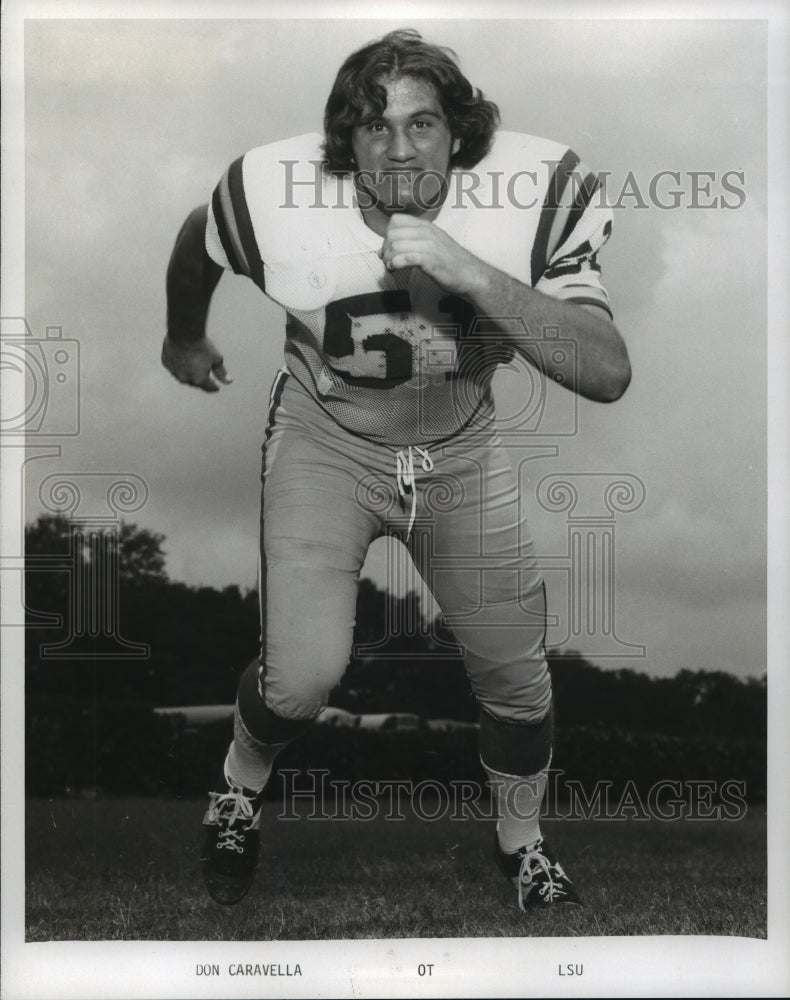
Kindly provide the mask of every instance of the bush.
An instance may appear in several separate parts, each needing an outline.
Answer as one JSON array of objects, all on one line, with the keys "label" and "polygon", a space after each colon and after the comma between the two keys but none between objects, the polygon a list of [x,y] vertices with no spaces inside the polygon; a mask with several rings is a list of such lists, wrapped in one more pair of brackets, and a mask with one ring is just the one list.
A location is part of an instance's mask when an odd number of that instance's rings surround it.
[{"label": "bush", "polygon": [[[215,779],[233,732],[229,721],[189,727],[182,715],[159,715],[139,704],[105,700],[86,701],[62,698],[28,700],[26,734],[26,773],[28,794],[50,796],[80,793],[162,795],[174,797],[202,797]],[[615,793],[630,781],[643,793],[658,781],[744,781],[749,801],[763,801],[766,793],[766,742],[746,739],[686,738],[575,726],[556,729],[553,768],[560,772],[559,795],[565,782],[576,781],[591,789],[598,782],[609,782]],[[299,740],[287,747],[277,759],[276,770],[301,772],[288,778],[288,785],[309,785],[308,770],[328,770],[328,781],[377,780],[484,781],[475,730],[437,731],[425,728],[386,732],[316,725]],[[276,774],[268,787],[270,797],[280,797],[287,782]]]}]

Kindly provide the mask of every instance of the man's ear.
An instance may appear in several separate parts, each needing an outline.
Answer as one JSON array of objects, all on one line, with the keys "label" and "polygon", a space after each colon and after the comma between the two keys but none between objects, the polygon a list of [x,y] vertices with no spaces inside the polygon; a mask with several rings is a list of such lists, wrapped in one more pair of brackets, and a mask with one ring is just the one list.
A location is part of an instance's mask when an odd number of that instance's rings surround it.
[{"label": "man's ear", "polygon": [[461,145],[461,141],[460,138],[454,138],[452,145],[451,155],[454,156],[458,153]]}]

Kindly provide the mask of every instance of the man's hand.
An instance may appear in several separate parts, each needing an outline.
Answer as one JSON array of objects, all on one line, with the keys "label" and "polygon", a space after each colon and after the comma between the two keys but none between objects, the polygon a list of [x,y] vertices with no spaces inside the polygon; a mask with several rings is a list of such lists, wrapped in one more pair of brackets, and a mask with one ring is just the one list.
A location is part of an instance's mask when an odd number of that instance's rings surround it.
[{"label": "man's hand", "polygon": [[394,214],[390,219],[381,252],[382,259],[388,270],[393,271],[412,266],[418,267],[434,280],[444,291],[473,299],[477,290],[485,280],[486,265],[431,222],[405,214]]},{"label": "man's hand", "polygon": [[179,382],[197,387],[207,392],[216,392],[220,387],[214,379],[226,386],[232,382],[225,369],[223,358],[213,343],[206,337],[192,341],[176,340],[166,335],[163,345],[161,359],[163,364]]}]

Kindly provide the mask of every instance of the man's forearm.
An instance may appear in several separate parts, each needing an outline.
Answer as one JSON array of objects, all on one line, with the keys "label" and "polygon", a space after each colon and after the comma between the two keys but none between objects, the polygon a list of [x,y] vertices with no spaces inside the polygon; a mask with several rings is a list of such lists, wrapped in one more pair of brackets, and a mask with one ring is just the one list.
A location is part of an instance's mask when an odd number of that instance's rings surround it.
[{"label": "man's forearm", "polygon": [[624,393],[630,381],[631,371],[627,350],[621,336],[604,311],[594,306],[587,308],[547,296],[494,268],[485,266],[480,273],[480,279],[470,291],[473,302],[480,314],[485,316],[523,319],[525,329],[518,324],[502,324],[503,339],[511,343],[533,364],[550,377],[554,374],[551,352],[546,351],[543,330],[547,327],[557,327],[563,340],[572,340],[576,346],[575,378],[566,382],[567,387],[590,399],[604,402],[616,400]]},{"label": "man's forearm", "polygon": [[213,292],[224,270],[209,258],[204,246],[207,210],[205,205],[192,211],[184,223],[176,239],[167,270],[166,282],[167,304],[167,328],[169,337],[179,342],[201,340],[205,335],[207,314]]},{"label": "man's forearm", "polygon": [[[381,253],[385,266],[391,271],[417,266],[447,292],[460,296],[474,305],[480,317],[510,319],[500,325],[502,340],[511,343],[534,365],[551,377],[561,373],[568,388],[593,400],[610,401],[620,397],[630,382],[630,364],[623,340],[605,312],[597,307],[576,305],[546,296],[481,260],[431,222],[404,214],[393,214],[388,224]],[[576,344],[576,369],[569,380],[567,369],[554,361],[543,337],[544,327],[558,327],[561,337]]]}]

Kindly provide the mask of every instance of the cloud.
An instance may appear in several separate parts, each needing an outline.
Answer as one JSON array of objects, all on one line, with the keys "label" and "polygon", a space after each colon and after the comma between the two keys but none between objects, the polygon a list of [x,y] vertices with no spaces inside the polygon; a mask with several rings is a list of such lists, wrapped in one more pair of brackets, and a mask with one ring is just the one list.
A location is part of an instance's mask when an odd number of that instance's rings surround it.
[{"label": "cloud", "polygon": [[655,289],[656,301],[672,301],[673,296],[684,296],[684,305],[690,297],[707,311],[714,302],[737,300],[765,307],[765,256],[766,214],[758,204],[748,197],[748,188],[743,206],[734,210],[717,207],[710,209],[688,209],[678,212],[666,212],[660,218],[661,257],[664,267],[662,277]]},{"label": "cloud", "polygon": [[747,530],[728,516],[728,511],[712,503],[704,510],[692,509],[683,496],[666,496],[654,514],[641,516],[638,531],[629,533],[625,525],[618,552],[618,568],[628,586],[665,595],[672,594],[685,604],[699,608],[708,608],[721,602],[744,598],[758,600],[765,597],[765,534],[760,513],[750,519]]}]

